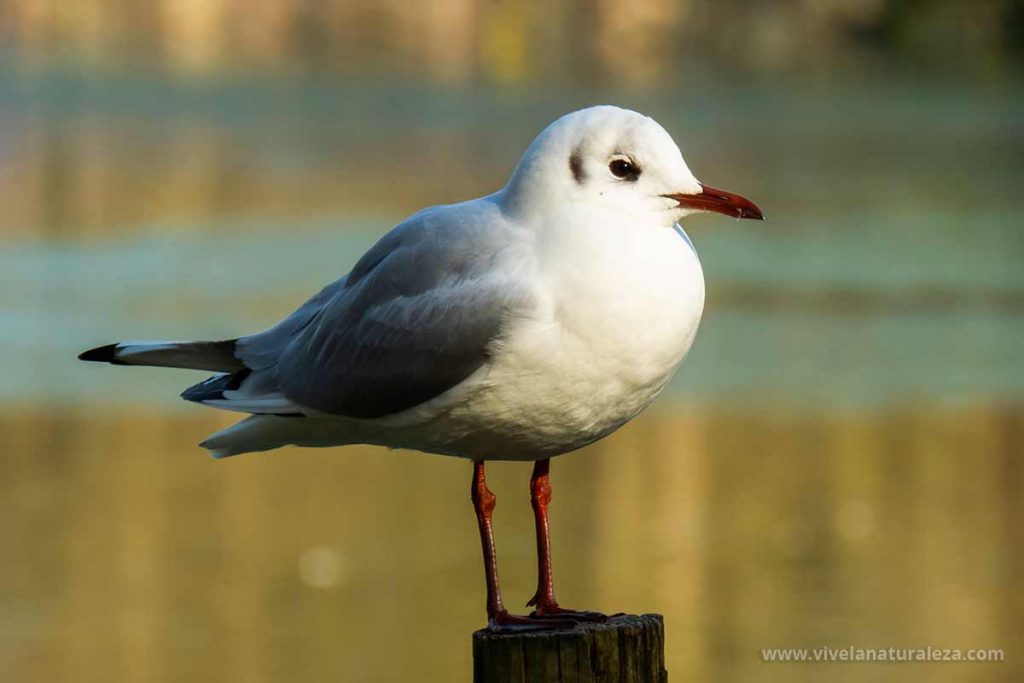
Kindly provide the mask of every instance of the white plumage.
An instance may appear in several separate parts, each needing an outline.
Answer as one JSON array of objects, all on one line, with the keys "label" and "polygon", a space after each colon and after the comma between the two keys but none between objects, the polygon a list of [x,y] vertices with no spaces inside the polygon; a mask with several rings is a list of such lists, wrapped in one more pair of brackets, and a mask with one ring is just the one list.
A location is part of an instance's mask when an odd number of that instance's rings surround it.
[{"label": "white plumage", "polygon": [[691,348],[704,306],[704,283],[699,259],[678,221],[694,211],[710,210],[760,219],[760,212],[744,198],[703,186],[692,176],[670,135],[651,118],[615,107],[595,107],[564,116],[543,131],[527,150],[505,188],[491,195],[457,205],[434,207],[414,215],[383,237],[346,276],[331,284],[273,329],[230,342],[136,343],[104,347],[82,354],[87,360],[203,368],[222,372],[185,392],[184,397],[214,407],[254,414],[202,443],[217,457],[293,444],[313,446],[370,443],[483,460],[535,460],[577,449],[617,429],[651,404]]}]

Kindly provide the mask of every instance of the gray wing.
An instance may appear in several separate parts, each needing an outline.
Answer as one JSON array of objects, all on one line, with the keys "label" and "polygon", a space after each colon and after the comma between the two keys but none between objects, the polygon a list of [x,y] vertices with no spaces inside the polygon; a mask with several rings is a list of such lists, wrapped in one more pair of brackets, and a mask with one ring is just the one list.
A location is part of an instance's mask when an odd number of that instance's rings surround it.
[{"label": "gray wing", "polygon": [[426,210],[399,225],[370,249],[347,276],[325,288],[282,323],[261,334],[239,340],[236,354],[253,372],[242,387],[246,395],[278,393],[295,404],[325,413],[371,419],[399,412],[434,398],[463,381],[487,361],[493,342],[500,337],[504,322],[530,308],[530,298],[516,280],[521,252],[495,205],[481,200],[472,203]]}]

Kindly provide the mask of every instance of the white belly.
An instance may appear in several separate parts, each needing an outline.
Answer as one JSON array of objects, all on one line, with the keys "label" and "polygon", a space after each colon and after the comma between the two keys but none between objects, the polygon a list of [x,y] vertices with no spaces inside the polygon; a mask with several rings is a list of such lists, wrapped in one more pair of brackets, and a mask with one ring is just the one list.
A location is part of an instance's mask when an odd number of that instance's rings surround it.
[{"label": "white belly", "polygon": [[698,259],[682,230],[650,229],[621,240],[600,239],[583,246],[574,244],[575,258],[555,260],[570,267],[541,272],[542,305],[537,315],[514,324],[473,393],[472,399],[454,407],[435,424],[437,436],[451,440],[443,450],[462,456],[491,459],[526,460],[567,452],[591,443],[623,425],[650,404],[671,377],[692,344],[703,311],[704,283]]}]

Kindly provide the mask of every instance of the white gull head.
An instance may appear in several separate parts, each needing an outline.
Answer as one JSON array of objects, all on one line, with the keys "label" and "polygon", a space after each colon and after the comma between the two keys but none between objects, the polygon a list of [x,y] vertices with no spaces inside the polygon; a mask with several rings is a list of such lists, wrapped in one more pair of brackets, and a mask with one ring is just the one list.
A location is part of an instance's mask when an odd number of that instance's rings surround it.
[{"label": "white gull head", "polygon": [[653,119],[638,112],[603,104],[564,115],[546,127],[527,149],[501,194],[501,200],[506,209],[524,218],[563,210],[568,205],[581,204],[627,215],[640,224],[670,227],[686,215],[704,211],[713,211],[740,218],[763,218],[760,210],[750,201],[740,196],[704,185],[690,171],[678,147],[666,130]]}]

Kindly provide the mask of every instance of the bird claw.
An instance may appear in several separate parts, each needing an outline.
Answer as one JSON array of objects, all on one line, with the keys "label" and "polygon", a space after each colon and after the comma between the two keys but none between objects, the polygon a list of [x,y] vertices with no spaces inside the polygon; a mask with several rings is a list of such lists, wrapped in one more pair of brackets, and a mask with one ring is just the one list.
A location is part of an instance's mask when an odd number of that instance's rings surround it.
[{"label": "bird claw", "polygon": [[507,612],[502,612],[489,617],[487,630],[493,633],[505,634],[573,628],[579,622],[571,619],[545,616],[539,617],[532,614],[530,616],[514,615]]},{"label": "bird claw", "polygon": [[[583,611],[564,608],[557,605],[538,605],[534,611],[530,613],[530,618],[545,620],[569,620],[574,623],[587,622],[604,622],[608,620],[609,616],[603,613],[594,611]],[[618,616],[622,613],[620,613],[612,616]]]}]

